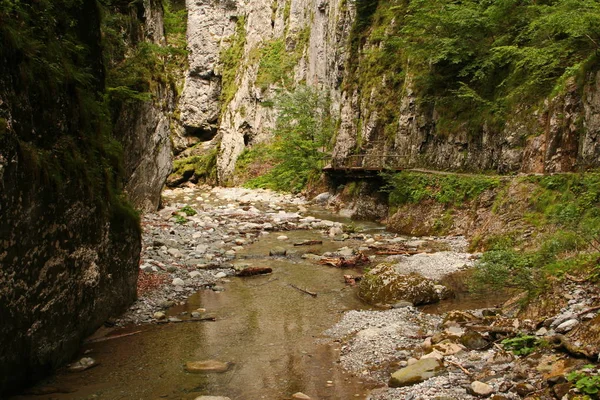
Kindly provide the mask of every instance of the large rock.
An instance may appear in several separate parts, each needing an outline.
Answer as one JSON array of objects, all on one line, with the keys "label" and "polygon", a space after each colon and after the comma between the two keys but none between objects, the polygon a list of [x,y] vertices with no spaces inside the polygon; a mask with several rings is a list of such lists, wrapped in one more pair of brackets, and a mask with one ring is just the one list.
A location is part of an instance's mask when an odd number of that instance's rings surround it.
[{"label": "large rock", "polygon": [[388,384],[391,387],[401,387],[416,384],[424,381],[441,373],[443,369],[443,363],[435,358],[424,358],[412,364],[393,373]]},{"label": "large rock", "polygon": [[372,304],[391,304],[396,303],[402,300],[410,302],[415,305],[429,304],[437,302],[440,300],[435,288],[434,282],[416,273],[405,275],[397,273],[394,267],[384,264],[380,264],[365,274],[359,287],[359,296],[364,300]]}]

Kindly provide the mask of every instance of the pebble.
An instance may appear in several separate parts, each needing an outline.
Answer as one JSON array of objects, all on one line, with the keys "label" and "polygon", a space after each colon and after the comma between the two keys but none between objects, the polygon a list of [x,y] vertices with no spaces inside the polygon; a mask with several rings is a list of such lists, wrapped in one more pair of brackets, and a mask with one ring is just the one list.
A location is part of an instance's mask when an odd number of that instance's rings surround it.
[{"label": "pebble", "polygon": [[577,319],[570,319],[568,320],[563,322],[555,328],[555,331],[559,333],[565,333],[570,331],[576,326],[580,323]]},{"label": "pebble", "polygon": [[184,286],[185,284],[184,280],[180,278],[176,278],[172,280],[172,285],[177,286]]},{"label": "pebble", "polygon": [[288,240],[288,236],[282,235],[281,235],[277,237],[277,240],[283,241]]}]

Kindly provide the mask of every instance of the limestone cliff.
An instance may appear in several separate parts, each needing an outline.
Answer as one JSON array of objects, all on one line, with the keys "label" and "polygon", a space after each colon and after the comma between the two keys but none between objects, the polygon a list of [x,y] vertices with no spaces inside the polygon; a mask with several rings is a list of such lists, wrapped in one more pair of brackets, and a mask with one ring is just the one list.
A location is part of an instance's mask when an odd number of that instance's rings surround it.
[{"label": "limestone cliff", "polygon": [[187,0],[189,16],[188,25],[189,69],[180,105],[182,122],[188,137],[188,145],[207,141],[213,146],[220,146],[217,162],[218,175],[221,182],[227,181],[233,172],[236,160],[245,147],[268,139],[274,122],[272,101],[278,90],[291,88],[302,81],[331,92],[334,106],[338,108],[341,100],[339,86],[342,80],[346,56],[345,42],[351,25],[353,10],[351,2],[341,1],[303,0],[216,1],[208,0]]},{"label": "limestone cliff", "polygon": [[[238,156],[246,147],[268,139],[275,117],[271,101],[279,89],[290,90],[300,82],[329,91],[332,98],[332,111],[340,120],[332,153],[334,166],[417,167],[465,171],[528,172],[555,172],[594,168],[600,165],[597,138],[600,127],[596,117],[598,106],[598,77],[590,72],[585,82],[567,84],[560,94],[548,99],[533,112],[530,104],[509,115],[501,127],[483,122],[474,130],[454,120],[452,130],[442,125],[440,106],[422,101],[416,93],[409,63],[400,56],[390,66],[378,64],[378,55],[384,54],[383,40],[400,34],[401,28],[389,8],[400,7],[401,2],[358,2],[342,0],[272,0],[244,1],[188,0],[190,65],[180,106],[185,135],[179,142],[180,150],[196,145],[184,155],[201,154],[218,146],[217,168],[222,184],[230,179]],[[367,9],[368,15],[358,15],[357,4]],[[400,53],[402,49],[384,49],[390,54]],[[278,45],[283,45],[285,55],[279,53]]]}]

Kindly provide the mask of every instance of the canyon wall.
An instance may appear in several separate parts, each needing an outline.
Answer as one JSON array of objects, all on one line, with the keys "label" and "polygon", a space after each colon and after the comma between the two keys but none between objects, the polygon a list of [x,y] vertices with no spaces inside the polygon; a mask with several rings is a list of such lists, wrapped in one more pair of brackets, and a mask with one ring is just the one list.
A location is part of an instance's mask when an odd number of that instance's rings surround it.
[{"label": "canyon wall", "polygon": [[164,41],[161,1],[149,0],[134,4],[113,2],[114,8],[102,10],[95,0],[76,2],[52,0],[22,9],[20,3],[5,3],[0,8],[0,130],[0,302],[0,396],[38,379],[71,360],[82,340],[110,318],[125,310],[135,298],[141,243],[139,217],[127,198],[127,192],[137,208],[156,208],[164,180],[171,167],[168,113],[173,96],[166,85],[157,85],[154,100],[141,102],[113,97],[107,104],[107,53],[110,49],[102,29],[104,18],[120,18],[131,23],[132,31],[114,31],[132,38],[128,45],[144,41],[159,44]]},{"label": "canyon wall", "polygon": [[[276,115],[272,105],[278,91],[291,90],[300,83],[328,91],[332,99],[332,111],[339,121],[332,152],[334,166],[359,166],[438,169],[461,171],[487,171],[501,173],[529,172],[542,173],[581,170],[600,166],[597,138],[600,127],[598,120],[598,76],[590,72],[584,82],[570,82],[558,96],[549,98],[533,111],[527,104],[521,112],[512,113],[501,127],[483,123],[475,129],[460,126],[460,120],[449,130],[441,122],[437,105],[421,102],[416,93],[408,64],[398,62],[391,68],[379,65],[377,58],[383,51],[384,39],[398,34],[397,22],[388,16],[390,7],[399,6],[399,2],[373,2],[371,21],[356,13],[357,2],[342,0],[276,0],[242,1],[188,0],[189,19],[188,40],[190,66],[180,104],[182,131],[178,151],[188,148],[182,155],[200,155],[218,147],[217,166],[220,183],[230,182],[238,157],[245,148],[269,139]],[[286,54],[280,54],[277,45],[282,45]],[[274,72],[273,62],[283,66]]]}]

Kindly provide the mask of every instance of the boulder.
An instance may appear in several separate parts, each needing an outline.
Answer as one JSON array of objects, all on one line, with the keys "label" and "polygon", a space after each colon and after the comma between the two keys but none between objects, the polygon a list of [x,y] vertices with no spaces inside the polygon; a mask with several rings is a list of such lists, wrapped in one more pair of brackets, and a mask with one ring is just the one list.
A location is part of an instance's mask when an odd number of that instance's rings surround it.
[{"label": "boulder", "polygon": [[401,387],[416,384],[424,381],[441,373],[443,369],[443,363],[440,361],[433,358],[424,358],[413,363],[393,373],[388,384],[391,387]]},{"label": "boulder", "polygon": [[438,295],[435,290],[433,281],[415,273],[404,275],[397,272],[394,267],[384,264],[380,264],[365,274],[359,287],[359,296],[368,303],[375,304],[392,304],[402,301],[408,301],[415,305],[429,304],[437,302],[440,300]]},{"label": "boulder", "polygon": [[474,350],[481,350],[487,347],[489,343],[479,332],[473,331],[466,331],[460,338],[460,343],[469,349]]}]

